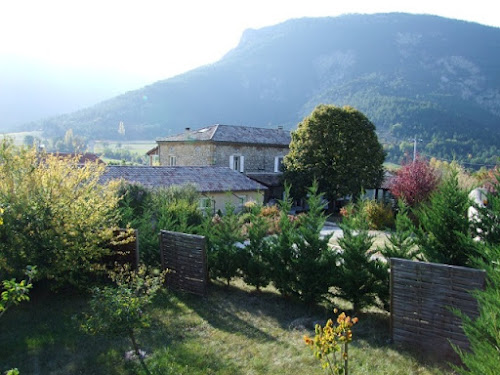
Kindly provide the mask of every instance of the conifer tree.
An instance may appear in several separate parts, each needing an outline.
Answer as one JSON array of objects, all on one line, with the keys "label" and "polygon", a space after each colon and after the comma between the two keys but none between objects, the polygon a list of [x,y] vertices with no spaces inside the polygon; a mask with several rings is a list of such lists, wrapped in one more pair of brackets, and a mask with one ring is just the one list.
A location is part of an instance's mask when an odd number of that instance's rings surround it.
[{"label": "conifer tree", "polygon": [[208,265],[210,274],[212,278],[222,278],[226,280],[227,285],[229,286],[231,279],[238,275],[239,261],[239,255],[240,249],[237,244],[243,241],[243,237],[241,231],[241,226],[233,205],[227,204],[225,214],[221,217],[217,215],[210,219],[206,219],[212,221],[212,225],[204,225],[206,232],[204,235],[208,236]]},{"label": "conifer tree", "polygon": [[476,245],[470,234],[470,226],[467,211],[471,204],[466,191],[460,189],[456,172],[452,172],[443,182],[438,189],[431,197],[429,203],[416,212],[421,226],[417,232],[417,243],[425,260],[432,262],[463,266],[470,265],[470,259],[476,255]]},{"label": "conifer tree", "polygon": [[[487,271],[487,284],[484,291],[475,291],[474,295],[478,300],[479,316],[473,320],[464,314],[460,314],[463,321],[463,327],[470,343],[470,350],[465,351],[455,348],[459,354],[464,365],[460,368],[455,368],[459,374],[464,375],[486,374],[491,375],[500,373],[500,330],[500,266],[498,262],[500,258],[500,244],[486,234],[486,238],[491,239],[479,242],[480,250],[480,257],[473,261],[477,267]],[[500,217],[500,196],[490,194],[488,203],[481,214],[492,220],[487,228],[492,233],[498,233],[500,229],[500,222],[493,219]],[[500,193],[500,177],[495,185],[496,191]]]},{"label": "conifer tree", "polygon": [[243,278],[246,283],[255,287],[259,290],[269,284],[269,266],[268,262],[269,244],[266,238],[268,228],[268,224],[264,217],[260,216],[261,206],[255,206],[251,208],[250,218],[250,222],[248,226],[248,243],[241,251],[241,259],[240,268],[243,274]]},{"label": "conifer tree", "polygon": [[381,286],[384,281],[383,275],[387,272],[381,261],[376,259],[372,259],[373,251],[370,250],[373,244],[373,237],[369,234],[367,221],[355,217],[352,215],[345,218],[341,225],[343,232],[343,237],[339,238],[338,242],[342,250],[336,286],[338,290],[335,295],[353,303],[353,311],[357,312],[361,309],[367,306],[376,304],[376,297],[380,292]]},{"label": "conifer tree", "polygon": [[293,283],[293,293],[307,303],[311,304],[320,301],[323,296],[327,293],[335,278],[335,273],[336,254],[328,245],[331,235],[321,237],[321,231],[327,219],[324,213],[325,205],[323,198],[323,194],[318,193],[318,183],[314,182],[308,193],[307,204],[309,209],[306,215],[301,218],[296,245],[296,249],[295,260],[293,269],[296,277]]},{"label": "conifer tree", "polygon": [[285,186],[285,196],[283,200],[279,201],[280,213],[279,225],[280,231],[277,235],[271,238],[270,246],[269,263],[272,282],[282,295],[289,296],[292,294],[292,284],[295,280],[294,267],[296,260],[295,254],[296,252],[295,245],[298,235],[296,229],[296,224],[288,214],[291,210],[292,202],[290,195],[290,186]]},{"label": "conifer tree", "polygon": [[388,236],[384,246],[378,248],[378,250],[385,259],[385,263],[381,263],[385,272],[380,272],[381,282],[380,288],[378,295],[383,304],[385,309],[389,310],[390,286],[390,258],[414,259],[418,254],[418,248],[415,243],[415,233],[416,229],[408,214],[408,208],[401,199],[398,203],[399,211],[396,216],[395,225],[395,230]]}]

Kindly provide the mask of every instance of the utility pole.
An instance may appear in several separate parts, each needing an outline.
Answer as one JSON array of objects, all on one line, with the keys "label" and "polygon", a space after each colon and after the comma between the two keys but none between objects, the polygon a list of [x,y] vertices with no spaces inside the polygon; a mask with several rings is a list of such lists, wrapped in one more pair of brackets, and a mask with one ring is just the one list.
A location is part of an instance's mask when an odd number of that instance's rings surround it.
[{"label": "utility pole", "polygon": [[417,154],[417,141],[420,142],[422,142],[422,139],[417,139],[417,138],[416,134],[413,139],[413,145],[414,143],[413,152],[413,162],[415,162]]}]

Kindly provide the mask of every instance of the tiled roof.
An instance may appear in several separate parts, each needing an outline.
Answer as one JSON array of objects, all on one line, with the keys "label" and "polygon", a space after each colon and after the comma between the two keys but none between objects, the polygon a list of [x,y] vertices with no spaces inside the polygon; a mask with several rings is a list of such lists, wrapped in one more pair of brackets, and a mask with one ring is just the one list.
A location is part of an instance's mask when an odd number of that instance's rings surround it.
[{"label": "tiled roof", "polygon": [[102,183],[114,179],[123,179],[129,182],[139,183],[147,187],[164,187],[194,184],[199,192],[212,192],[245,191],[266,190],[266,187],[252,180],[241,173],[235,171],[227,167],[196,166],[108,166],[104,174],[101,179]]},{"label": "tiled roof", "polygon": [[254,127],[243,126],[221,125],[218,124],[195,130],[187,130],[182,134],[161,138],[157,138],[157,142],[172,142],[195,141],[208,141],[247,144],[274,145],[283,146],[288,146],[291,140],[291,136],[289,131],[281,129],[258,128]]},{"label": "tiled roof", "polygon": [[69,159],[76,158],[78,155],[78,162],[79,164],[92,163],[97,163],[101,164],[105,163],[95,154],[91,153],[77,153],[55,152],[49,152],[46,154],[52,155],[58,157],[62,159]]}]

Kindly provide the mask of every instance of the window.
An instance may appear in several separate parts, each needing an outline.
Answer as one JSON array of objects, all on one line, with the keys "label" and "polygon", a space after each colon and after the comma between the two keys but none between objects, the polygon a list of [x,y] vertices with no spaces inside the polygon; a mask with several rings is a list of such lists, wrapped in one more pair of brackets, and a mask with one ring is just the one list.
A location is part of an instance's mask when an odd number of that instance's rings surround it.
[{"label": "window", "polygon": [[238,155],[231,155],[230,157],[229,166],[231,169],[241,172],[245,171],[244,170],[244,156]]},{"label": "window", "polygon": [[215,210],[215,201],[208,197],[201,197],[199,201],[199,208],[205,216],[206,215],[213,215]]},{"label": "window", "polygon": [[284,157],[282,156],[277,156],[275,157],[274,172],[282,172],[283,170],[283,161]]},{"label": "window", "polygon": [[176,166],[176,156],[174,156],[170,155],[169,158],[169,164],[167,165],[172,166]]}]

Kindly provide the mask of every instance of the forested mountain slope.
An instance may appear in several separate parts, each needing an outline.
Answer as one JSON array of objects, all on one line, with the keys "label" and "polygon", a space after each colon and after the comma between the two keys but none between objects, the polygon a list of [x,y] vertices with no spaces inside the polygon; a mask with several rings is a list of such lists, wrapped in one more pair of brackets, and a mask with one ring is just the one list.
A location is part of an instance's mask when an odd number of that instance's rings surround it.
[{"label": "forested mountain slope", "polygon": [[186,127],[199,127],[216,123],[269,127],[281,125],[291,129],[318,104],[350,105],[364,112],[375,124],[392,160],[397,160],[410,146],[408,139],[414,136],[422,139],[421,149],[428,155],[446,158],[456,158],[470,162],[494,162],[500,151],[500,29],[435,16],[400,14],[380,14],[376,15],[348,15],[332,18],[304,18],[257,30],[246,30],[239,45],[218,62],[122,95],[89,108],[32,125],[43,128],[48,134],[60,134],[69,129],[92,138],[117,138],[118,123],[123,121],[128,139],[143,139],[177,133]]}]

